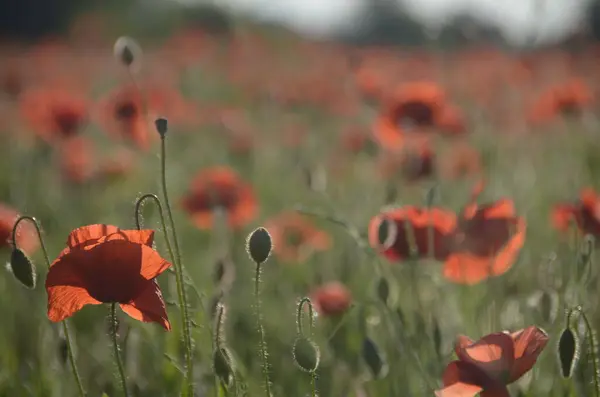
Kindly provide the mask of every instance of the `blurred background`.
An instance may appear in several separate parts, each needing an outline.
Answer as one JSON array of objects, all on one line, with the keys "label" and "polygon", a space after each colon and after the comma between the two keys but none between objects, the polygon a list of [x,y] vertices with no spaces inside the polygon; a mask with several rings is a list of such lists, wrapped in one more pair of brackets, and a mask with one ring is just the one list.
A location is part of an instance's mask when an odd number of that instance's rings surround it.
[{"label": "blurred background", "polygon": [[[159,193],[159,140],[152,121],[160,115],[169,118],[167,177],[186,266],[190,277],[198,395],[217,395],[212,365],[211,312],[219,300],[227,303],[227,339],[251,396],[262,395],[262,385],[252,293],[253,268],[244,249],[246,235],[256,227],[267,224],[282,248],[270,258],[263,277],[263,301],[275,396],[304,397],[311,391],[308,376],[293,365],[292,346],[296,338],[295,307],[300,296],[314,296],[317,304],[333,306],[329,312],[321,307],[314,338],[322,350],[318,386],[324,397],[434,396],[458,333],[477,338],[487,333],[539,324],[555,339],[564,325],[563,309],[583,303],[595,329],[600,328],[598,302],[599,271],[579,258],[582,238],[565,213],[578,211],[593,219],[578,230],[600,236],[599,197],[592,192],[600,187],[600,147],[597,97],[600,93],[600,0],[1,0],[0,5],[0,244],[0,262],[9,261],[10,247],[6,241],[17,213],[34,215],[42,222],[51,260],[63,249],[69,231],[84,224],[109,223],[133,229],[135,199],[146,193]],[[432,258],[391,265],[368,249],[369,223],[387,206],[435,204],[461,215],[478,180],[488,181],[480,200],[491,202],[507,196],[515,207],[509,217],[527,219],[527,240],[503,265],[503,273],[468,282],[447,276],[443,261]],[[0,275],[0,396],[75,396],[60,327],[47,321],[44,259],[34,240],[29,251],[37,265],[38,285],[33,291],[21,287],[8,271]],[[173,396],[179,393],[183,352],[173,276],[167,272],[159,278],[174,331],[168,334],[155,324],[142,324],[121,314],[120,336],[133,396]],[[86,307],[71,319],[81,374],[90,396],[118,396],[103,307]],[[529,375],[511,389],[519,397],[590,396],[592,364],[584,359],[573,383],[560,380],[554,354],[547,352]],[[129,69],[113,53],[113,44],[123,35],[134,39],[135,63]],[[144,227],[161,229],[156,210],[143,206]],[[316,213],[298,218],[297,205]],[[565,201],[562,213],[555,217],[554,206]],[[164,240],[157,236],[157,250],[165,252]],[[416,144],[401,146],[410,135]]]}]

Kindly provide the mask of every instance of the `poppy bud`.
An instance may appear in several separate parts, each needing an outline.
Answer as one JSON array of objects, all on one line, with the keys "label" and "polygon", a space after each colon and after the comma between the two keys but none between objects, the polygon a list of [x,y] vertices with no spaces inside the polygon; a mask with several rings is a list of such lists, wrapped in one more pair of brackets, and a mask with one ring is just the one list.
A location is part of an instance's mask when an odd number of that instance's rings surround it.
[{"label": "poppy bud", "polygon": [[246,250],[252,260],[257,264],[261,264],[265,262],[269,258],[272,248],[272,242],[271,237],[268,231],[264,227],[259,227],[249,235],[246,244]]},{"label": "poppy bud", "polygon": [[213,370],[215,375],[220,378],[224,385],[229,385],[231,380],[233,376],[233,371],[231,355],[226,347],[222,346],[214,350],[213,357]]},{"label": "poppy bud", "polygon": [[579,345],[575,334],[569,326],[562,333],[558,345],[558,355],[562,376],[568,378],[572,376],[579,357]]},{"label": "poppy bud", "polygon": [[141,48],[134,39],[126,36],[120,36],[116,41],[113,49],[115,58],[125,66],[129,68],[135,63],[133,62],[138,62],[142,52]]},{"label": "poppy bud", "polygon": [[163,139],[166,135],[168,130],[168,120],[165,118],[157,118],[155,121],[155,126],[157,131],[161,137]]},{"label": "poppy bud", "polygon": [[381,277],[378,282],[377,287],[377,293],[378,297],[383,303],[387,304],[390,294],[390,288],[388,280],[384,277]]},{"label": "poppy bud", "polygon": [[377,346],[374,341],[367,337],[363,341],[362,352],[362,356],[370,371],[372,375],[375,379],[380,379],[386,376],[387,369],[387,365],[382,356]]},{"label": "poppy bud", "polygon": [[295,363],[302,371],[309,372],[313,372],[317,370],[320,360],[320,351],[317,345],[311,339],[304,337],[298,337],[294,343],[292,351]]},{"label": "poppy bud", "polygon": [[10,267],[12,272],[15,277],[21,284],[30,289],[35,288],[36,282],[36,270],[34,265],[32,262],[21,249],[15,247],[12,251],[10,261]]}]

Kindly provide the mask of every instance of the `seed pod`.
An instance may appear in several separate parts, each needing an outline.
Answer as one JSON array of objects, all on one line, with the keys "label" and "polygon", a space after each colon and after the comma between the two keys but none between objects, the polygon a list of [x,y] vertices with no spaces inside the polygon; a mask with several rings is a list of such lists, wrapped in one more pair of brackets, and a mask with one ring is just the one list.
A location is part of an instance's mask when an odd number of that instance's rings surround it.
[{"label": "seed pod", "polygon": [[272,250],[272,242],[271,237],[268,231],[264,227],[259,227],[249,235],[246,244],[246,249],[248,254],[253,261],[257,264],[261,264],[267,261],[269,257]]},{"label": "seed pod", "polygon": [[576,334],[575,334],[569,326],[562,333],[558,345],[558,357],[562,375],[565,378],[570,378],[573,373],[579,357],[579,346]]},{"label": "seed pod", "polygon": [[309,372],[313,372],[317,370],[320,362],[320,351],[318,346],[310,339],[306,337],[298,337],[294,343],[292,351],[295,363],[302,371]]},{"label": "seed pod", "polygon": [[231,380],[233,376],[233,369],[231,355],[226,347],[221,346],[213,352],[213,369],[216,376],[220,378],[225,385],[229,385]]},{"label": "seed pod", "polygon": [[21,284],[30,289],[35,288],[36,282],[36,270],[34,265],[32,262],[22,250],[18,248],[14,248],[12,251],[10,261],[10,267],[12,272],[15,277]]},{"label": "seed pod", "polygon": [[387,365],[385,361],[380,353],[378,348],[376,344],[370,338],[366,337],[363,341],[362,352],[362,356],[370,371],[372,375],[375,379],[380,379],[386,376],[387,370]]}]

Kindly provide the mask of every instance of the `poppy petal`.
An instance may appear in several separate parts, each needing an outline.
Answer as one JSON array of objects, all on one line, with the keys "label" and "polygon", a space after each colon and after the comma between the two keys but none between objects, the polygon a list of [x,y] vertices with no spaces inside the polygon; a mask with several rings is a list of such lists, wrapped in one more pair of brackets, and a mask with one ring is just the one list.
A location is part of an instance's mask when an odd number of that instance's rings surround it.
[{"label": "poppy petal", "polygon": [[78,272],[77,264],[73,262],[63,262],[63,265],[52,266],[48,273],[45,284],[48,297],[48,318],[54,322],[59,322],[72,315],[86,305],[90,304],[94,305],[101,304],[101,302],[91,297],[87,290],[84,280]]},{"label": "poppy petal", "polygon": [[548,343],[549,338],[545,331],[535,326],[531,326],[529,327],[514,333],[510,335],[514,342],[514,353],[515,361],[511,371],[510,382],[514,382],[521,377],[532,368],[536,361],[538,356]]},{"label": "poppy petal", "polygon": [[143,244],[151,247],[154,241],[154,230],[123,230],[116,226],[103,224],[95,224],[81,227],[74,230],[69,234],[67,241],[67,246],[70,248],[75,248],[79,246],[98,242],[104,238],[108,240],[124,240],[139,244]]},{"label": "poppy petal", "polygon": [[160,324],[165,330],[170,331],[171,327],[168,318],[165,305],[160,288],[156,280],[153,280],[147,288],[135,299],[132,302],[120,305],[123,311],[133,318],[143,322],[155,322]]},{"label": "poppy petal", "polygon": [[576,220],[575,215],[577,210],[574,205],[566,204],[560,204],[556,205],[552,211],[552,223],[554,227],[558,230],[563,232],[567,231],[572,220]]},{"label": "poppy petal", "polygon": [[67,239],[67,246],[70,248],[75,248],[81,245],[86,244],[91,241],[96,242],[101,238],[111,234],[117,233],[120,229],[116,226],[103,224],[95,224],[91,225],[83,226],[73,230],[69,235]]},{"label": "poppy petal", "polygon": [[460,361],[472,364],[487,374],[490,378],[503,383],[504,380],[508,380],[514,361],[514,349],[512,337],[505,333],[494,333],[485,336],[481,339],[473,344],[460,348],[455,348]]},{"label": "poppy petal", "polygon": [[437,397],[473,397],[483,390],[483,385],[489,382],[485,378],[485,374],[475,366],[471,364],[459,361],[452,361],[446,368],[442,377],[444,388],[435,392]]},{"label": "poppy petal", "polygon": [[459,335],[456,340],[455,343],[455,352],[458,357],[459,353],[459,349],[463,349],[475,343],[475,341],[468,337],[464,335]]}]

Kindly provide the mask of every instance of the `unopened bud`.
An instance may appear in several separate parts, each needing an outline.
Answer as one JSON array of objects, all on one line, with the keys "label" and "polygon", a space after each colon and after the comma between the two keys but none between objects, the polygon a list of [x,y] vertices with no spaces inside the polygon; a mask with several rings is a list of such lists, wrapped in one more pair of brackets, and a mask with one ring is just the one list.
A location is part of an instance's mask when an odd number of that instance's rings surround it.
[{"label": "unopened bud", "polygon": [[558,357],[562,375],[565,379],[571,377],[579,357],[579,345],[577,342],[577,337],[570,327],[564,329],[559,340],[558,347]]},{"label": "unopened bud", "polygon": [[157,118],[155,121],[155,125],[156,129],[161,137],[163,138],[166,136],[168,128],[168,122],[166,118]]},{"label": "unopened bud", "polygon": [[139,63],[141,56],[142,52],[141,48],[135,40],[129,37],[125,36],[120,36],[116,41],[114,47],[114,55],[116,59],[124,65],[129,68],[133,67],[135,63]]},{"label": "unopened bud", "polygon": [[36,272],[34,264],[32,262],[20,248],[14,248],[11,254],[10,263],[10,267],[12,272],[15,277],[20,283],[26,287],[31,289],[35,288],[36,282]]},{"label": "unopened bud", "polygon": [[264,227],[259,227],[254,231],[250,234],[247,240],[246,249],[251,259],[257,264],[261,264],[265,262],[269,257],[272,250],[272,242],[271,237],[268,231]]},{"label": "unopened bud", "polygon": [[294,343],[292,351],[295,363],[302,370],[306,372],[313,372],[317,370],[320,360],[320,351],[318,347],[311,339],[304,337],[299,337]]}]

